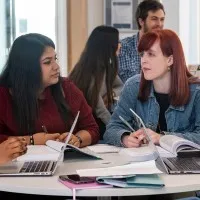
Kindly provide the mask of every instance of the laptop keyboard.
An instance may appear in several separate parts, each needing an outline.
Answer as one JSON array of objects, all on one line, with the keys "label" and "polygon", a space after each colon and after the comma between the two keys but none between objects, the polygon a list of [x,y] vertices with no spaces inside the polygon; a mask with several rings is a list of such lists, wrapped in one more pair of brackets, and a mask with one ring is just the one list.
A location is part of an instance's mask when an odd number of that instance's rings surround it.
[{"label": "laptop keyboard", "polygon": [[20,171],[20,173],[31,172],[45,172],[47,171],[49,166],[52,161],[32,161],[28,162],[25,162],[22,167]]},{"label": "laptop keyboard", "polygon": [[194,170],[200,170],[200,166],[191,158],[167,158],[178,170],[187,170],[185,171],[191,170],[189,171]]}]

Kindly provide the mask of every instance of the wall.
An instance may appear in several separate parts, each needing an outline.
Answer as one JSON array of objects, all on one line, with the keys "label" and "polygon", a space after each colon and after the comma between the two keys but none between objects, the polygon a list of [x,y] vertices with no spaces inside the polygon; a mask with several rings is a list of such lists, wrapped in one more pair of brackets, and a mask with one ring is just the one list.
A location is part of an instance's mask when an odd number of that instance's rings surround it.
[{"label": "wall", "polygon": [[56,4],[56,15],[57,13],[56,22],[56,44],[57,48],[56,49],[58,56],[59,59],[58,60],[60,67],[60,71],[61,69],[62,76],[67,76],[68,71],[67,67],[68,63],[68,58],[67,37],[67,4],[66,0],[58,0]]},{"label": "wall", "polygon": [[173,30],[178,34],[179,34],[179,0],[162,0],[162,2],[164,6],[166,14],[165,25],[164,27],[168,29],[172,29]]},{"label": "wall", "polygon": [[96,26],[104,24],[103,23],[104,16],[103,7],[103,0],[88,0],[87,3],[87,7],[88,13],[87,17],[88,23],[88,36],[89,36],[91,32]]},{"label": "wall", "polygon": [[67,0],[67,26],[68,34],[67,32],[68,38],[68,73],[72,69],[78,60],[85,44],[85,42],[87,39],[88,34],[88,30],[87,23],[88,25],[87,19],[88,21],[87,14],[87,0]]}]

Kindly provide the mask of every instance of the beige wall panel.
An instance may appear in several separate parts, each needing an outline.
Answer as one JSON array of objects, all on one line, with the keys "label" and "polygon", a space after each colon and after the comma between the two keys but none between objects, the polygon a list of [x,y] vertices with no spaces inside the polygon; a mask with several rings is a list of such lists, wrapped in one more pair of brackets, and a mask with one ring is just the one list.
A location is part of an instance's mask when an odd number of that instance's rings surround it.
[{"label": "beige wall panel", "polygon": [[67,16],[68,21],[67,23],[68,29],[68,71],[69,73],[78,60],[83,49],[84,48],[87,37],[88,30],[87,29],[87,0],[67,0],[68,6],[67,4],[68,13],[67,11],[68,17]]}]

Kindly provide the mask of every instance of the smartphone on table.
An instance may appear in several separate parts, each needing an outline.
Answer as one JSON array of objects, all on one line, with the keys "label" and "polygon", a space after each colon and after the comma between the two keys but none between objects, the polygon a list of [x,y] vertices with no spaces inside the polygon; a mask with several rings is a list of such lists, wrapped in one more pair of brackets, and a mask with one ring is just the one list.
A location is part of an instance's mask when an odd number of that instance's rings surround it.
[{"label": "smartphone on table", "polygon": [[63,181],[68,181],[76,184],[91,183],[95,182],[95,179],[94,178],[86,177],[81,177],[77,174],[73,174],[69,175],[61,175],[60,174],[59,179]]}]

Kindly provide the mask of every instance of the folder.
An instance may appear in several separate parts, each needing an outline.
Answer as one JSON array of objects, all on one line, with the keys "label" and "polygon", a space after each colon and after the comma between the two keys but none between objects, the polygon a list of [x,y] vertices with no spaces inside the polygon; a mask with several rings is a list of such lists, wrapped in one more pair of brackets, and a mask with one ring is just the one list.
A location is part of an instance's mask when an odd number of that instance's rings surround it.
[{"label": "folder", "polygon": [[148,174],[146,175],[138,175],[134,177],[128,177],[126,181],[128,185],[131,185],[141,187],[163,187],[164,185],[164,183],[162,179],[156,174]]},{"label": "folder", "polygon": [[129,188],[137,188],[141,187],[148,188],[159,188],[164,186],[164,183],[162,179],[156,174],[149,174],[145,175],[137,175],[119,176],[115,176],[101,177],[97,177],[96,180],[100,183],[102,183],[112,185],[116,187]]}]

